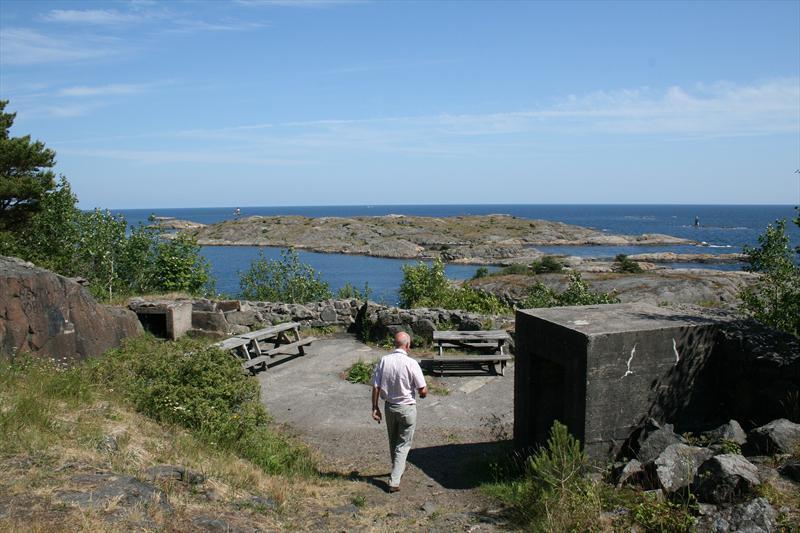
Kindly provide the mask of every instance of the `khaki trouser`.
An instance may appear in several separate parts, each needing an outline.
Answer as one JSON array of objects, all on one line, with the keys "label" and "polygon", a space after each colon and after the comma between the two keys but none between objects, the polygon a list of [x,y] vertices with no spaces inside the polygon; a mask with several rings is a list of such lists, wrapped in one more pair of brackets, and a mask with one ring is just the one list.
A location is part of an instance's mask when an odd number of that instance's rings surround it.
[{"label": "khaki trouser", "polygon": [[386,425],[389,439],[390,453],[392,461],[392,471],[390,476],[389,485],[396,488],[399,484],[406,466],[406,459],[411,446],[416,424],[416,405],[408,405],[392,404],[385,402]]}]

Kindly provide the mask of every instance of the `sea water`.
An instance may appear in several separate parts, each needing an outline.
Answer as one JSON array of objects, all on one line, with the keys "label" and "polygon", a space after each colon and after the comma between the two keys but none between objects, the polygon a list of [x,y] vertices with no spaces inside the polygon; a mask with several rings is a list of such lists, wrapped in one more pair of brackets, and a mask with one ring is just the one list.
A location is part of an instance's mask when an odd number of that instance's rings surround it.
[{"label": "sea water", "polygon": [[[744,246],[754,246],[767,225],[779,219],[787,219],[787,231],[793,246],[800,245],[800,230],[789,221],[797,215],[792,205],[519,205],[504,204],[500,205],[412,205],[259,207],[240,207],[241,217],[261,215],[343,216],[377,216],[391,214],[440,217],[466,215],[506,214],[523,218],[552,220],[593,228],[613,234],[661,233],[705,243],[700,246],[580,246],[536,247],[547,253],[595,257],[613,257],[618,254],[670,251],[678,253],[727,253],[740,252]],[[299,251],[300,258],[317,270],[335,291],[346,283],[361,287],[367,282],[372,290],[372,299],[394,304],[397,300],[397,290],[402,280],[402,265],[416,263],[411,261],[338,254],[325,254]],[[281,250],[276,248],[207,246],[201,251],[209,261],[220,292],[236,296],[239,291],[239,275],[261,251],[267,259],[279,259]],[[129,224],[147,223],[149,215],[173,217],[208,224],[235,218],[235,206],[223,208],[172,208],[115,210],[116,214],[124,215]],[[447,275],[454,279],[472,278],[478,266],[447,265]],[[692,265],[674,265],[678,267],[736,269],[743,265]]]}]

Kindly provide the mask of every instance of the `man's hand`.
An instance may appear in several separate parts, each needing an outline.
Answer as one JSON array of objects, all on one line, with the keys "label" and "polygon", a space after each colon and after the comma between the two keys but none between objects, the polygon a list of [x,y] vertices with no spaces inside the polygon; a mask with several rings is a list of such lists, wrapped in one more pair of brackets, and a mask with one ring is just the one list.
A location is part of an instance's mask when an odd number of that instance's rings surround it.
[{"label": "man's hand", "polygon": [[375,407],[372,411],[372,417],[376,422],[380,423],[382,419],[382,414],[379,408]]}]

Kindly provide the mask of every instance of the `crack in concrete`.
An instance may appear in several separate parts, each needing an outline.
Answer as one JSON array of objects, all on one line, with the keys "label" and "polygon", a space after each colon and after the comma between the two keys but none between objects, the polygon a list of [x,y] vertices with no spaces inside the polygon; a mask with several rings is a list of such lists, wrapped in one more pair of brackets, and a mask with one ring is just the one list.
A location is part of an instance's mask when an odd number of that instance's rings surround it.
[{"label": "crack in concrete", "polygon": [[635,343],[630,353],[630,356],[627,361],[627,369],[625,373],[620,379],[622,379],[628,376],[628,375],[632,375],[635,373],[631,370],[631,366],[636,350],[636,345]]}]

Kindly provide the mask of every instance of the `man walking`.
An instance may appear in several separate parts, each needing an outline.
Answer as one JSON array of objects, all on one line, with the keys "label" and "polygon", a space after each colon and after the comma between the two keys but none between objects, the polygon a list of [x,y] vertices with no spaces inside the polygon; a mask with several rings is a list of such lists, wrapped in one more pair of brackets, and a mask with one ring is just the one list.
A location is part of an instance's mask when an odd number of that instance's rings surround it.
[{"label": "man walking", "polygon": [[388,432],[392,469],[389,481],[389,492],[397,492],[406,464],[406,459],[411,446],[416,424],[416,408],[415,391],[422,398],[427,396],[428,390],[420,366],[417,361],[408,356],[411,340],[407,333],[400,331],[394,337],[395,351],[381,358],[374,372],[372,382],[372,417],[380,424],[382,417],[378,401],[379,397],[385,399],[386,424]]}]

